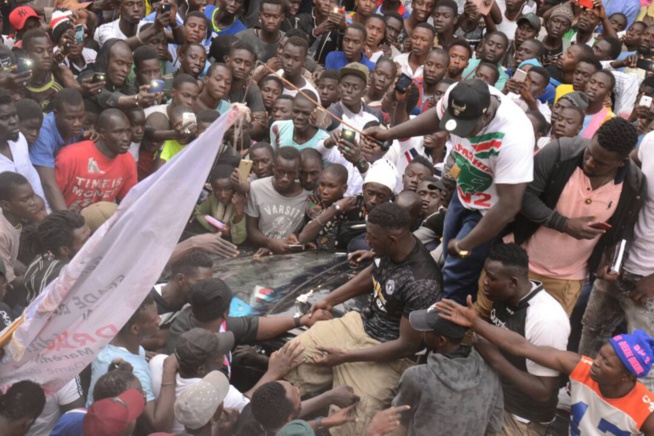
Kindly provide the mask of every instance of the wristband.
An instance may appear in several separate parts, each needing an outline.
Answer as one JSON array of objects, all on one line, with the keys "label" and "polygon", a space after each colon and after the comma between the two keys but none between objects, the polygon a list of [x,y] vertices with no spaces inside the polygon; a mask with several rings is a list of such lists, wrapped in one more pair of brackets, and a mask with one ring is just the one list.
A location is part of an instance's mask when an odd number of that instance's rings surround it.
[{"label": "wristband", "polygon": [[315,420],[316,426],[316,430],[319,431],[323,430],[326,428],[323,426],[322,419],[324,418],[320,417],[317,417]]}]

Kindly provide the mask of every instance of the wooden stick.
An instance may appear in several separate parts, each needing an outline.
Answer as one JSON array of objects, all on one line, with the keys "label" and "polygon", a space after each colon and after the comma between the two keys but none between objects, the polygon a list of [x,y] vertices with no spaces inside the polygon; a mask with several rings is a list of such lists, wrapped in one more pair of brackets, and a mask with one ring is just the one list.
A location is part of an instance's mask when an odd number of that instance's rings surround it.
[{"label": "wooden stick", "polygon": [[365,134],[359,129],[346,122],[340,118],[327,111],[321,104],[306,94],[300,89],[286,79],[264,63],[263,66],[267,69],[274,75],[284,82],[317,106],[321,110],[327,113],[331,117],[335,119],[347,127],[363,136],[372,140],[377,141],[373,138],[371,138]]}]

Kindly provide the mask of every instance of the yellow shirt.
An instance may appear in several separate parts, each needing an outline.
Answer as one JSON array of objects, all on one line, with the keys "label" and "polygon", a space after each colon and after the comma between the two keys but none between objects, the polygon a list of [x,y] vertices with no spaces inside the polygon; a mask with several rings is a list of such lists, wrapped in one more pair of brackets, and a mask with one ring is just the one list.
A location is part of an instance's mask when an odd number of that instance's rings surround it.
[{"label": "yellow shirt", "polygon": [[573,86],[574,85],[568,84],[563,84],[556,87],[555,99],[555,103],[562,97],[565,95],[570,93],[574,91]]},{"label": "yellow shirt", "polygon": [[171,160],[174,156],[182,150],[186,146],[180,144],[175,140],[168,140],[164,142],[164,144],[161,153],[159,157],[163,160],[167,162]]}]

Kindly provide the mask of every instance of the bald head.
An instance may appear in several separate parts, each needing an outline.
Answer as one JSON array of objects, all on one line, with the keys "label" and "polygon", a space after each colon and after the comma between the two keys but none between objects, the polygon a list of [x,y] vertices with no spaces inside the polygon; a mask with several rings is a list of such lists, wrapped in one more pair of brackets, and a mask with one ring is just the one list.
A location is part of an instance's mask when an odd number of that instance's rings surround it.
[{"label": "bald head", "polygon": [[123,122],[123,121],[129,125],[129,120],[125,114],[118,109],[112,108],[102,111],[96,123],[98,130],[106,129],[111,122],[113,124],[114,121]]}]

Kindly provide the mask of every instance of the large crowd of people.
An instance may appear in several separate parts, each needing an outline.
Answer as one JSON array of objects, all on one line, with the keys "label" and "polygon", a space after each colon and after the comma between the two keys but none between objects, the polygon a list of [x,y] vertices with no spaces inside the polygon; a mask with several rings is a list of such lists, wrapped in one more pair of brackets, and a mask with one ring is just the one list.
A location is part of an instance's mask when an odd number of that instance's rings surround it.
[{"label": "large crowd of people", "polygon": [[[202,134],[235,103],[248,108],[248,117],[228,129],[204,187],[160,280],[121,329],[80,374],[49,396],[34,380],[19,380],[0,395],[0,435],[108,436],[187,435],[207,436],[306,435],[641,435],[654,436],[654,210],[654,6],[648,0],[245,0],[4,0],[0,6],[0,328],[9,328],[64,270],[137,183],[160,172],[191,144],[214,140]],[[310,250],[347,253],[352,278],[293,316],[233,316],[234,289],[213,274],[215,265],[250,255],[253,262]],[[355,298],[366,304],[339,317],[333,308]],[[292,337],[273,352],[259,344],[281,337]],[[232,377],[248,365],[248,387]]]}]

